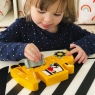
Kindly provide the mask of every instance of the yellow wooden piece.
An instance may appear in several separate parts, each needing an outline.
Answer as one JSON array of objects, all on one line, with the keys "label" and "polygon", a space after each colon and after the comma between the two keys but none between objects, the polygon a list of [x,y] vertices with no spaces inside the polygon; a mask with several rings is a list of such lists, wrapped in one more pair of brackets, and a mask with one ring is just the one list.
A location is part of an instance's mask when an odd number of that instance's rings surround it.
[{"label": "yellow wooden piece", "polygon": [[[44,58],[44,60],[45,64],[41,66],[33,68],[26,68],[25,64],[24,66],[17,65],[16,67],[15,65],[11,66],[10,71],[11,75],[18,83],[24,87],[33,91],[39,90],[38,89],[38,79],[42,80],[47,86],[52,85],[54,84],[68,79],[69,75],[69,74],[73,74],[74,72],[74,59],[72,55],[71,56],[62,56],[62,55],[60,52],[59,55],[60,56],[60,55],[63,57],[59,57],[56,56],[55,55]],[[66,52],[68,52],[67,50]]]},{"label": "yellow wooden piece", "polygon": [[28,76],[22,69],[22,67],[18,66],[20,67],[12,68],[12,67],[11,65],[10,71],[11,75],[19,84],[28,89],[33,91],[38,90],[38,82],[37,77],[36,79],[32,73],[34,72],[31,73],[31,76]]}]

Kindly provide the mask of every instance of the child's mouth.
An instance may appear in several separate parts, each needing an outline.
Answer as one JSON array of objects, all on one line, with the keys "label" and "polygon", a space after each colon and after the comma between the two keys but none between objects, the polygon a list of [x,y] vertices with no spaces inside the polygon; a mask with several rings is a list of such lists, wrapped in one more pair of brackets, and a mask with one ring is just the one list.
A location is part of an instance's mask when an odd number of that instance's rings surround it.
[{"label": "child's mouth", "polygon": [[51,25],[52,24],[46,25],[47,24],[43,24],[41,25],[45,28],[49,28]]}]

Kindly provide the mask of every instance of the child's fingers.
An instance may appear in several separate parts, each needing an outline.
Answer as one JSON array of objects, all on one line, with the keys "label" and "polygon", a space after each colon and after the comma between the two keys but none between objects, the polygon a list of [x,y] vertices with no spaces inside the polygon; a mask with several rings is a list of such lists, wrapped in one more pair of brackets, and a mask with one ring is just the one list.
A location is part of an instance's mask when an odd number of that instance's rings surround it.
[{"label": "child's fingers", "polygon": [[37,61],[37,62],[41,60],[41,56],[42,57],[40,52],[36,46],[32,43],[30,44],[28,44],[25,48],[25,52],[26,52]]},{"label": "child's fingers", "polygon": [[75,62],[79,60],[82,56],[82,53],[78,53],[76,57],[75,58]]},{"label": "child's fingers", "polygon": [[29,56],[29,59],[33,60],[31,59],[33,59],[38,62],[39,60],[39,59],[36,52],[32,51],[30,48],[26,48],[28,49],[25,49],[24,55],[28,58]]},{"label": "child's fingers", "polygon": [[42,55],[39,50],[34,44],[33,47],[35,48],[31,48],[35,50],[33,50],[39,59],[40,61],[42,56]]},{"label": "child's fingers", "polygon": [[86,56],[84,52],[81,56],[80,54],[80,59],[79,57],[78,62],[79,64],[82,63]]},{"label": "child's fingers", "polygon": [[26,51],[24,55],[30,60],[35,61],[35,59],[28,53]]},{"label": "child's fingers", "polygon": [[37,56],[36,57],[35,53],[31,52],[25,52],[29,55],[31,55],[27,57],[31,58],[31,61],[33,58],[33,61],[38,62],[39,62],[39,60]]},{"label": "child's fingers", "polygon": [[74,48],[66,54],[68,56],[73,54],[79,51],[75,48]]},{"label": "child's fingers", "polygon": [[71,45],[70,43],[70,48],[74,48],[78,45],[76,45],[72,43]]},{"label": "child's fingers", "polygon": [[83,61],[82,63],[85,63],[87,60],[87,56],[86,56]]},{"label": "child's fingers", "polygon": [[33,53],[34,58],[39,59],[37,60],[41,60],[41,54],[38,50],[38,49],[32,47],[31,49],[30,47],[31,53],[31,57]]},{"label": "child's fingers", "polygon": [[[75,63],[77,61],[80,64],[80,63],[85,63],[87,59],[87,56],[86,53],[82,50],[81,47],[78,46],[75,44],[72,43],[72,44],[70,44],[70,48],[72,48],[72,50],[68,52],[68,54],[67,55],[73,55],[76,54],[76,57],[75,57]],[[76,53],[77,53],[77,54]]]},{"label": "child's fingers", "polygon": [[70,51],[66,54],[68,56],[73,54],[77,52],[78,52],[76,48],[77,46],[76,45],[72,43],[71,45],[70,43],[70,49],[71,47]]}]

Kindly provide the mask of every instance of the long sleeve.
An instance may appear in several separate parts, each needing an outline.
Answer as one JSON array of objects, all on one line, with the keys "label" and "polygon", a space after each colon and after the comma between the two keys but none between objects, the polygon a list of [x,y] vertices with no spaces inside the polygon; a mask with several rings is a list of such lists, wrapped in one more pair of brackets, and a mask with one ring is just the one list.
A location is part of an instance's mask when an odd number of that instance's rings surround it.
[{"label": "long sleeve", "polygon": [[25,46],[29,43],[33,43],[37,46],[40,51],[56,50],[63,49],[69,49],[70,44],[74,42],[76,44],[80,46],[86,53],[88,55],[95,53],[95,34],[93,34],[87,31],[82,29],[76,25],[72,24],[60,23],[58,29],[59,30],[55,33],[51,33],[46,30],[42,29],[36,25],[33,21],[28,22],[27,23],[25,18],[20,18],[22,19],[18,19],[4,31],[2,32],[0,32],[0,60],[20,60],[26,57],[24,55],[24,50]]},{"label": "long sleeve", "polygon": [[88,55],[94,54],[95,52],[95,35],[88,35],[90,36],[86,36],[80,40],[76,41],[75,44],[79,45],[86,53]]},{"label": "long sleeve", "polygon": [[[76,28],[76,25],[74,26],[72,32],[73,30],[73,36],[75,41],[74,42],[75,44],[80,46],[86,53],[88,56],[95,53],[95,34],[94,34],[82,29],[79,27],[77,26]],[[75,32],[75,30],[76,30],[76,31]]]},{"label": "long sleeve", "polygon": [[18,21],[16,21],[11,25],[4,31],[0,32],[0,60],[13,60],[13,61],[15,60],[19,60],[25,57],[23,51],[24,53],[24,48],[26,45],[26,43],[22,43],[21,39],[21,35],[20,28],[21,27],[18,23]]}]

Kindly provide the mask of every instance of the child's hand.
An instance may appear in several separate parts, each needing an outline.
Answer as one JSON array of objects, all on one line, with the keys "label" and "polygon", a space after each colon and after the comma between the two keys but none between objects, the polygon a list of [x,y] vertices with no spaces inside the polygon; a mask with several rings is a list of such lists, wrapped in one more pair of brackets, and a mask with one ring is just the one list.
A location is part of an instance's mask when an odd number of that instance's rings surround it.
[{"label": "child's hand", "polygon": [[41,59],[42,55],[37,47],[32,43],[31,44],[27,44],[24,50],[24,53],[25,57],[26,57],[30,60],[37,62],[39,62]]},{"label": "child's hand", "polygon": [[87,59],[87,57],[88,57],[83,49],[79,46],[74,44],[70,44],[70,48],[74,48],[66,55],[74,55],[72,54],[77,53],[77,56],[75,58],[75,62],[78,61],[79,65],[81,63],[85,63]]}]

